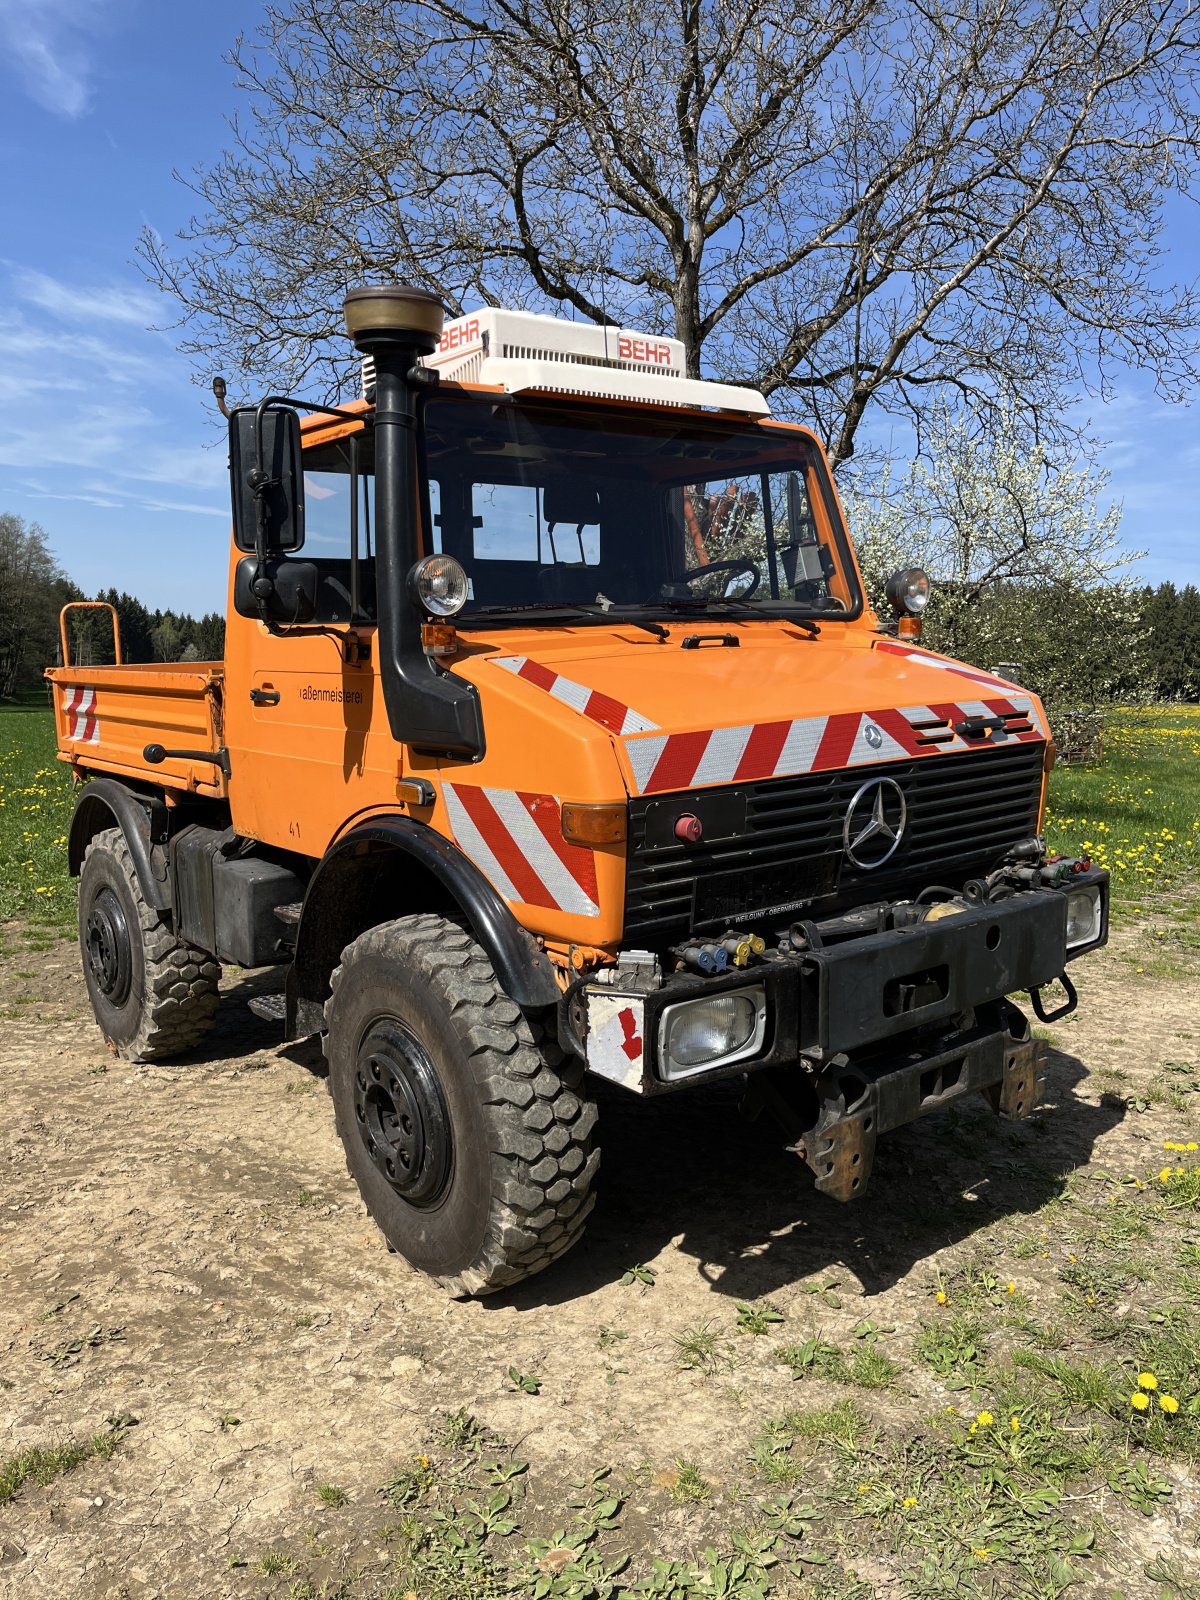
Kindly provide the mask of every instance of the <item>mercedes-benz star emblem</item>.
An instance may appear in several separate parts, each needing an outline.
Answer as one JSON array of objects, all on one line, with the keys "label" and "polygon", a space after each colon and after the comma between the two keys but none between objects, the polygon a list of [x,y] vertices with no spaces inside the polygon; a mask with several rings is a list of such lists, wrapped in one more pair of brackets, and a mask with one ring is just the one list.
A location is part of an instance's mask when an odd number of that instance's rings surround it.
[{"label": "mercedes-benz star emblem", "polygon": [[907,808],[902,789],[891,778],[879,778],[863,784],[854,795],[847,810],[843,831],[845,851],[850,860],[862,870],[873,870],[883,865],[894,854],[902,839],[906,823]]}]

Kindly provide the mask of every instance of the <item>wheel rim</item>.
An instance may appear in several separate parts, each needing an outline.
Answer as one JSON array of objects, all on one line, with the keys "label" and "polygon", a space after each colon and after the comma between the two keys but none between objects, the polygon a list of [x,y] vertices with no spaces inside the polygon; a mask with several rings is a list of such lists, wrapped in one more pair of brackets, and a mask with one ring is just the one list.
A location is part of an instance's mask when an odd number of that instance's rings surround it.
[{"label": "wheel rim", "polygon": [[122,1005],[130,993],[133,965],[132,947],[124,907],[112,889],[105,887],[100,890],[88,914],[85,931],[86,952],[89,969],[97,989],[104,998],[115,1006]]},{"label": "wheel rim", "polygon": [[393,1190],[410,1205],[428,1208],[440,1198],[448,1183],[453,1151],[450,1119],[438,1075],[429,1055],[415,1034],[393,1017],[375,1021],[364,1035],[357,1054],[354,1081],[354,1111],[359,1134],[369,1158]]}]

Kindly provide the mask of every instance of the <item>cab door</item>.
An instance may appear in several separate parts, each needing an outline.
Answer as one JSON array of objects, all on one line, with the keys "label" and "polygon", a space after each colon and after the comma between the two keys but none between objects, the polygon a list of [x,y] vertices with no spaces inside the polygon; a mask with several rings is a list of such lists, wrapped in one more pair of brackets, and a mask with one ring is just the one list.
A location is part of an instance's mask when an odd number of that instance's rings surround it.
[{"label": "cab door", "polygon": [[313,615],[301,625],[273,624],[239,613],[235,602],[238,562],[254,564],[255,556],[235,549],[231,568],[226,657],[225,741],[232,761],[229,792],[235,830],[243,835],[318,858],[349,816],[394,795],[399,752],[391,739],[382,702],[375,651],[372,462],[360,428],[355,443],[344,428],[306,429],[304,454],[305,541],[288,559],[305,562],[315,575]]}]

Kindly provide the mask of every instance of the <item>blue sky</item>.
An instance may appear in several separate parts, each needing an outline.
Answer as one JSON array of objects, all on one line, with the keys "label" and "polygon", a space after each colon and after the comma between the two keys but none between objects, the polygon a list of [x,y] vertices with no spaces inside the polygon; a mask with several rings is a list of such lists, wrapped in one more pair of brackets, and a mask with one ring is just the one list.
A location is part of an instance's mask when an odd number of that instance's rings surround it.
[{"label": "blue sky", "polygon": [[[137,594],[149,605],[201,612],[224,607],[229,513],[224,444],[207,390],[196,385],[169,332],[148,331],[171,321],[171,306],[147,287],[132,255],[143,223],[170,237],[189,215],[189,194],[171,178],[219,154],[236,100],[231,72],[222,59],[239,30],[252,31],[259,9],[249,0],[167,5],[163,0],[0,0],[0,508],[42,524],[61,563],[88,593],[112,583]],[[1200,436],[1196,410],[1166,405],[1143,375],[1121,376],[1113,403],[1082,405],[1105,449],[1113,495],[1124,503],[1123,541],[1149,553],[1138,569],[1150,581],[1200,582]],[[1193,277],[1200,268],[1200,228],[1193,209],[1177,206],[1172,215],[1170,276]]]}]

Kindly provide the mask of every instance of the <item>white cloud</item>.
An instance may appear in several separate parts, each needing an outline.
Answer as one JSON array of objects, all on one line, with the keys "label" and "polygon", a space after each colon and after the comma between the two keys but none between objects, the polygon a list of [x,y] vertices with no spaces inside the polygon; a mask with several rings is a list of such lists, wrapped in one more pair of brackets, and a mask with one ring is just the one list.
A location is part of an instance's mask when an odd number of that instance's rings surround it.
[{"label": "white cloud", "polygon": [[35,482],[28,482],[24,486],[32,496],[42,499],[83,503],[104,509],[123,509],[124,501],[104,497],[100,494],[86,492],[66,493],[52,491]]},{"label": "white cloud", "polygon": [[228,524],[231,515],[229,506],[220,504],[213,505],[197,504],[186,502],[143,499],[138,502],[144,510],[159,512],[199,514],[219,517]]},{"label": "white cloud", "polygon": [[118,284],[72,286],[39,270],[17,270],[13,277],[13,291],[22,301],[49,313],[62,321],[108,321],[146,329],[165,314],[162,299],[139,286]]},{"label": "white cloud", "polygon": [[0,0],[0,45],[29,97],[48,111],[72,120],[83,116],[89,108],[94,61],[93,52],[94,37],[108,28],[114,0]]}]

